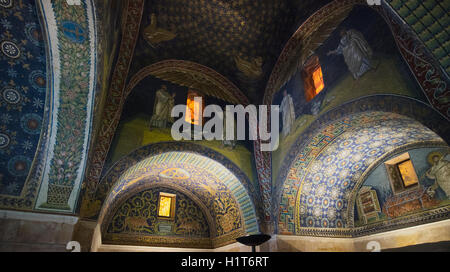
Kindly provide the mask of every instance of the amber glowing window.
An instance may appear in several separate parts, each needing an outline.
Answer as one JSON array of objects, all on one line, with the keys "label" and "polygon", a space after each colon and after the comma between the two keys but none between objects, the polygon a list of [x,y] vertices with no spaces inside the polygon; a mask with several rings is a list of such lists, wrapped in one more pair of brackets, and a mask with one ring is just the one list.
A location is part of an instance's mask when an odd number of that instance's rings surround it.
[{"label": "amber glowing window", "polygon": [[314,91],[316,95],[320,93],[324,88],[325,86],[324,87],[323,75],[321,67],[319,67],[314,71],[313,76],[313,77],[315,89]]},{"label": "amber glowing window", "polygon": [[418,178],[411,160],[410,159],[405,161],[398,164],[397,165],[398,168],[401,175],[402,180],[405,187],[409,187],[418,184]]},{"label": "amber glowing window", "polygon": [[164,219],[174,219],[175,215],[175,211],[176,195],[161,192],[159,195],[158,210],[158,217]]},{"label": "amber glowing window", "polygon": [[304,65],[304,67],[301,73],[304,84],[305,93],[305,97],[308,103],[310,101],[324,89],[325,87],[322,70],[318,56],[314,55],[308,59]]},{"label": "amber glowing window", "polygon": [[[189,89],[186,105],[186,116],[185,121],[192,124],[197,125],[201,125],[202,120],[202,116],[204,105],[204,98],[198,93],[194,91],[190,90]],[[195,97],[202,98],[201,103],[195,101]],[[190,115],[187,114],[189,111]]]},{"label": "amber glowing window", "polygon": [[417,175],[410,157],[409,153],[405,153],[392,159],[386,162],[385,163],[389,179],[390,179],[392,188],[395,193],[400,193],[408,189],[415,187],[420,184]]}]

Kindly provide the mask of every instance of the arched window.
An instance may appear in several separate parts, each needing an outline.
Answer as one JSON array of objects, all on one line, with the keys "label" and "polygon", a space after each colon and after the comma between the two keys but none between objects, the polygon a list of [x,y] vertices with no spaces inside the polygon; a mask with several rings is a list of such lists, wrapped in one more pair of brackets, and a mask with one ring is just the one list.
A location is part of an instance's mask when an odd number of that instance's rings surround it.
[{"label": "arched window", "polygon": [[303,69],[301,73],[304,84],[305,93],[305,97],[308,103],[310,101],[324,89],[325,87],[322,70],[318,56],[314,55],[308,59],[308,60],[305,64]]},{"label": "arched window", "polygon": [[[203,111],[205,104],[205,100],[203,96],[197,92],[189,89],[188,93],[186,105],[186,114],[189,110],[190,115],[190,119],[189,120],[187,113],[185,121],[192,124],[196,125],[200,125],[200,121],[201,122],[203,123],[203,119],[200,117],[203,115]],[[200,102],[195,101],[195,98],[200,99],[201,99]]]},{"label": "arched window", "polygon": [[390,160],[385,163],[388,173],[389,178],[391,182],[392,189],[396,194],[415,187],[419,185],[419,181],[409,154],[410,153],[405,153]]},{"label": "arched window", "polygon": [[172,194],[166,193],[161,192],[159,195],[158,208],[158,217],[161,219],[166,219],[170,220],[175,218],[175,213],[176,195]]}]

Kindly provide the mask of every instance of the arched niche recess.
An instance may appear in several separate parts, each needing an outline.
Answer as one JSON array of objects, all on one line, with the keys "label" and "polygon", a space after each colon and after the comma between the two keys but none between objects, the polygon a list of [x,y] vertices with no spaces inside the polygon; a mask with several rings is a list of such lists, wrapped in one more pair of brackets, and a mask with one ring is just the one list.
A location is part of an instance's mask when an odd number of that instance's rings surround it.
[{"label": "arched niche recess", "polygon": [[[235,242],[236,237],[259,232],[259,219],[262,212],[258,194],[253,185],[241,170],[221,154],[204,147],[192,143],[170,142],[164,142],[139,148],[113,165],[106,173],[104,177],[98,185],[94,197],[90,199],[84,198],[81,207],[81,217],[87,219],[96,220],[104,237],[108,236],[108,226],[117,211],[129,198],[150,188],[165,188],[177,192],[197,205],[207,220],[209,228],[209,238],[198,244],[185,237],[180,240],[175,237],[160,238],[159,243],[152,238],[140,245],[173,246],[179,241],[178,246],[215,248]],[[132,244],[137,244],[137,240],[131,241]]]},{"label": "arched niche recess", "polygon": [[[365,179],[374,168],[384,162],[388,157],[403,151],[421,147],[429,147],[444,148],[448,147],[449,138],[448,122],[443,116],[428,105],[420,101],[402,96],[376,95],[358,99],[345,104],[326,113],[313,123],[296,141],[291,147],[285,159],[276,182],[275,203],[279,204],[274,209],[274,214],[277,218],[277,230],[278,234],[341,237],[355,237],[363,233],[378,232],[407,226],[408,222],[400,220],[386,228],[373,229],[369,231],[354,228],[354,216],[355,198]],[[436,214],[449,214],[446,210],[438,209],[414,221],[418,224],[436,220]]]}]

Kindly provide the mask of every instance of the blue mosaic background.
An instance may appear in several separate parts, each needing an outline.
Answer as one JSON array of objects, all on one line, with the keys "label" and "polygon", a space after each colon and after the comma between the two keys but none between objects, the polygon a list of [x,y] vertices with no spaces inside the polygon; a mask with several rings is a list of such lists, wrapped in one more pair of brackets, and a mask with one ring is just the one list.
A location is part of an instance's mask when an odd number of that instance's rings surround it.
[{"label": "blue mosaic background", "polygon": [[[41,132],[46,93],[46,65],[45,46],[37,12],[35,1],[2,1],[0,8],[0,74],[0,194],[6,195],[17,196],[21,194],[35,154]],[[2,2],[12,3],[10,7]]]}]

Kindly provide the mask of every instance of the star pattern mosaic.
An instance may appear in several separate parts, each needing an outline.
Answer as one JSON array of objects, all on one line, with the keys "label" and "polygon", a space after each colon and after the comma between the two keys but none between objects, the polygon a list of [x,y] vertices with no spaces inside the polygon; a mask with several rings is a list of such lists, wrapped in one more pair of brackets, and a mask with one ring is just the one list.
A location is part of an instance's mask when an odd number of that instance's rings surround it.
[{"label": "star pattern mosaic", "polygon": [[34,1],[6,1],[1,1],[0,10],[0,126],[0,194],[6,195],[17,196],[21,194],[34,157],[41,133],[46,94],[46,65],[45,46]]},{"label": "star pattern mosaic", "polygon": [[[151,24],[151,14],[155,14],[157,22],[157,27],[176,35],[173,39],[152,45],[145,41],[141,32],[130,72],[131,76],[144,66],[166,59],[178,59],[192,61],[210,67],[229,79],[251,98],[256,97],[256,91],[264,92],[265,83],[279,55],[287,41],[293,33],[298,20],[303,20],[315,10],[328,1],[323,0],[305,1],[284,0],[280,1],[266,0],[255,1],[249,0],[216,0],[212,1],[200,0],[185,1],[181,0],[151,0],[146,2],[141,25],[142,30]],[[257,78],[246,78],[238,69],[235,60],[236,56],[250,62],[261,57],[263,74]]]}]

